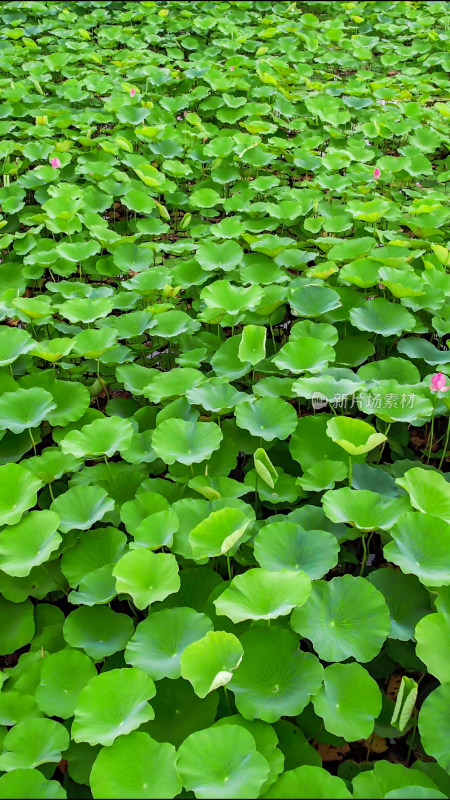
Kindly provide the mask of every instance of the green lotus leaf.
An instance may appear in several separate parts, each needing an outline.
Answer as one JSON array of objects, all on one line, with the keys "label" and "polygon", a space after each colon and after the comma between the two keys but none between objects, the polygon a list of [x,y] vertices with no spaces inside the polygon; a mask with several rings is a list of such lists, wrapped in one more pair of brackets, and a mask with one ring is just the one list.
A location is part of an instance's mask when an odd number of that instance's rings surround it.
[{"label": "green lotus leaf", "polygon": [[345,487],[340,489],[325,492],[322,499],[323,509],[328,518],[337,523],[349,523],[364,531],[371,531],[375,529],[390,530],[391,526],[397,521],[401,514],[407,510],[408,506],[406,498],[395,498],[387,501],[378,493],[367,490],[356,490]]},{"label": "green lotus leaf", "polygon": [[321,462],[319,460],[315,465],[304,471],[303,475],[297,479],[297,484],[305,491],[311,491],[316,492],[334,488],[335,482],[340,482],[346,478],[348,473],[348,468],[345,463],[338,461],[330,461],[325,460]]},{"label": "green lotus leaf", "polygon": [[176,680],[164,679],[158,682],[157,693],[152,702],[152,706],[155,712],[155,719],[145,724],[144,729],[156,740],[162,742],[169,742],[178,747],[185,738],[195,731],[204,729],[212,725],[216,717],[217,708],[220,695],[219,692],[214,692],[201,699],[196,695],[190,684],[181,678]]},{"label": "green lotus leaf", "polygon": [[260,720],[247,720],[238,714],[223,717],[216,722],[214,727],[218,727],[224,725],[233,725],[241,727],[248,731],[254,738],[257,750],[268,762],[270,769],[268,777],[266,781],[261,788],[261,795],[274,782],[282,770],[284,762],[284,756],[281,750],[277,747],[278,743],[278,738],[277,734],[272,726]]},{"label": "green lotus leaf", "polygon": [[71,731],[74,742],[86,742],[91,745],[101,744],[110,747],[119,736],[125,736],[153,717],[154,713],[148,701],[155,695],[155,687],[151,678],[141,671],[133,667],[122,669],[114,669],[94,676],[80,692]]},{"label": "green lotus leaf", "polygon": [[193,405],[199,405],[206,410],[221,414],[231,411],[234,407],[248,399],[248,395],[243,392],[239,392],[234,386],[224,379],[220,378],[211,378],[207,381],[196,387],[187,389],[186,394],[187,400]]},{"label": "green lotus leaf", "polygon": [[327,432],[331,439],[342,447],[350,456],[359,455],[368,452],[387,440],[387,437],[383,434],[376,432],[375,428],[362,420],[350,417],[339,416],[332,419],[327,422]]},{"label": "green lotus leaf", "polygon": [[133,632],[132,621],[127,615],[115,612],[107,606],[97,606],[92,607],[78,607],[66,617],[63,628],[64,639],[71,647],[83,649],[93,660],[97,662],[112,654],[124,649]]},{"label": "green lotus leaf", "polygon": [[158,457],[168,464],[180,463],[190,465],[210,458],[213,452],[219,448],[223,435],[218,425],[214,423],[194,422],[189,422],[179,419],[172,419],[161,422],[154,431],[152,445]]},{"label": "green lotus leaf", "polygon": [[180,793],[182,785],[176,766],[177,758],[175,748],[170,744],[157,742],[144,732],[134,732],[116,740],[111,746],[102,748],[93,764],[90,780],[93,797],[99,800],[113,797],[172,798]]},{"label": "green lotus leaf", "polygon": [[241,643],[244,649],[244,656],[229,685],[229,689],[234,693],[237,708],[244,718],[251,720],[255,718],[272,723],[284,716],[294,716],[300,714],[308,704],[311,697],[316,694],[323,680],[323,668],[314,654],[301,652],[298,646],[298,637],[288,630],[276,626],[268,629],[253,628],[241,636]]},{"label": "green lotus leaf", "polygon": [[284,345],[273,359],[274,363],[281,369],[296,373],[308,371],[313,373],[322,371],[327,368],[330,361],[334,361],[335,355],[335,351],[329,344],[318,339],[314,339],[309,337],[298,337]]},{"label": "green lotus leaf", "polygon": [[226,280],[217,280],[202,290],[201,297],[204,301],[207,307],[222,312],[222,317],[225,313],[234,318],[249,309],[253,309],[259,305],[263,295],[262,287],[256,284],[247,287],[237,286]]},{"label": "green lotus leaf", "polygon": [[415,325],[415,320],[412,314],[405,308],[398,304],[394,304],[383,298],[377,298],[368,301],[359,307],[351,310],[349,316],[350,320],[355,327],[363,331],[368,331],[385,336],[398,335],[405,331],[410,331],[414,329]]},{"label": "green lotus leaf", "polygon": [[3,800],[19,800],[24,797],[39,800],[64,800],[67,796],[66,792],[58,780],[46,780],[40,771],[36,769],[18,769],[0,776],[0,797]]},{"label": "green lotus leaf", "polygon": [[435,788],[433,781],[420,770],[415,768],[409,769],[401,764],[391,763],[387,761],[376,761],[372,770],[359,772],[352,780],[353,796],[359,800],[366,798],[385,798],[388,792],[408,787],[410,795],[415,794],[411,787],[418,787]]},{"label": "green lotus leaf", "polygon": [[303,765],[294,769],[286,771],[269,790],[262,797],[272,800],[286,798],[299,798],[299,800],[327,800],[331,798],[338,800],[350,800],[352,796],[345,783],[342,779],[329,773],[326,769],[316,766]]},{"label": "green lotus leaf", "polygon": [[279,475],[269,458],[267,454],[263,448],[256,448],[254,455],[254,461],[255,469],[257,473],[269,487],[273,489],[279,477]]},{"label": "green lotus leaf", "polygon": [[333,578],[330,582],[317,581],[313,584],[311,596],[303,607],[294,610],[291,621],[293,629],[310,640],[321,659],[330,662],[340,662],[352,657],[364,663],[374,658],[379,652],[390,630],[389,610],[381,593],[362,577],[354,577],[348,574],[341,577]]},{"label": "green lotus leaf", "polygon": [[341,303],[338,293],[334,290],[327,287],[311,284],[295,290],[292,293],[289,300],[291,307],[298,316],[311,318],[316,317],[340,307]]},{"label": "green lotus leaf", "polygon": [[22,602],[14,603],[0,596],[0,655],[9,655],[25,645],[29,644],[33,637],[35,632],[35,624],[33,614],[33,607],[29,598]]},{"label": "green lotus leaf", "polygon": [[108,297],[99,297],[97,298],[78,298],[65,301],[59,308],[59,313],[71,323],[82,322],[86,324],[91,323],[100,318],[105,317],[110,313],[113,307],[113,301]]},{"label": "green lotus leaf", "polygon": [[193,192],[190,196],[190,202],[193,208],[211,208],[222,202],[222,199],[218,193],[211,189],[201,189]]},{"label": "green lotus leaf", "polygon": [[243,327],[241,341],[239,346],[238,357],[244,363],[249,363],[254,366],[261,361],[265,357],[266,339],[266,328],[254,325],[248,325]]},{"label": "green lotus leaf", "polygon": [[286,569],[291,570],[302,570],[313,580],[319,579],[337,564],[339,548],[335,537],[326,531],[316,530],[304,531],[301,526],[289,521],[283,521],[270,522],[262,527],[254,539],[254,551],[255,557],[261,567],[265,569],[278,572]]},{"label": "green lotus leaf", "polygon": [[0,368],[13,363],[20,356],[32,350],[36,343],[26,331],[15,327],[2,327],[0,330]]},{"label": "green lotus leaf", "polygon": [[434,757],[440,766],[448,772],[450,769],[450,757],[447,745],[449,730],[449,719],[448,710],[450,698],[450,684],[446,683],[433,690],[426,698],[421,708],[419,715],[419,729],[423,746],[426,753]]},{"label": "green lotus leaf", "polygon": [[447,796],[438,790],[429,787],[415,786],[405,786],[400,788],[389,791],[385,796],[386,800],[399,800],[402,798],[408,798],[412,795],[418,800],[422,799],[426,800],[429,798],[439,800]]},{"label": "green lotus leaf", "polygon": [[113,569],[113,574],[116,580],[117,591],[131,595],[136,606],[141,609],[147,608],[151,603],[158,601],[179,590],[180,582],[178,566],[174,555],[165,553],[156,554],[151,551],[140,549],[130,551],[121,557]]},{"label": "green lotus leaf", "polygon": [[80,691],[97,673],[92,660],[86,655],[76,650],[67,649],[47,655],[42,664],[39,684],[35,692],[36,701],[40,710],[51,717],[56,716],[67,719],[73,716]]},{"label": "green lotus leaf", "polygon": [[381,568],[371,572],[367,579],[383,594],[390,611],[391,619],[391,629],[389,634],[390,638],[406,641],[413,638],[415,627],[419,620],[431,611],[428,593],[415,576],[406,575],[399,571],[386,568]]},{"label": "green lotus leaf", "polygon": [[189,390],[203,382],[204,378],[203,374],[197,370],[189,368],[178,368],[165,373],[159,372],[150,377],[148,382],[143,392],[144,396],[148,397],[153,402],[159,402],[163,399],[182,396]]},{"label": "green lotus leaf", "polygon": [[233,676],[233,672],[239,665],[242,659],[243,651],[241,644],[235,635],[222,631],[209,631],[205,636],[189,644],[183,652],[180,659],[181,675],[185,680],[189,680],[198,696],[203,698],[212,691],[227,684]]},{"label": "green lotus leaf", "polygon": [[447,616],[441,613],[427,615],[418,621],[415,631],[415,636],[417,643],[416,648],[416,652],[419,658],[426,664],[428,671],[438,679],[441,684],[450,683],[450,664],[449,660],[450,646],[450,626]]},{"label": "green lotus leaf", "polygon": [[113,527],[96,528],[80,533],[74,546],[64,552],[61,561],[61,571],[71,586],[78,586],[83,579],[91,573],[104,567],[116,563],[125,550],[126,540],[125,534]]},{"label": "green lotus leaf", "polygon": [[73,339],[61,337],[48,340],[44,339],[35,343],[31,351],[33,355],[51,363],[54,363],[70,353],[73,347]]},{"label": "green lotus leaf", "polygon": [[155,680],[160,680],[165,677],[175,679],[180,677],[180,659],[185,649],[194,642],[203,638],[212,629],[212,623],[206,615],[189,608],[179,607],[153,612],[142,622],[137,627],[135,632],[127,644],[125,652],[125,659],[127,663],[137,667],[149,675]]},{"label": "green lotus leaf", "polygon": [[105,328],[99,329],[87,329],[76,335],[73,340],[73,352],[78,355],[82,355],[88,358],[98,359],[109,349],[115,345],[117,336],[115,329]]},{"label": "green lotus leaf", "polygon": [[360,739],[367,739],[373,731],[375,718],[380,714],[382,703],[382,695],[376,682],[360,664],[352,663],[348,664],[332,664],[325,668],[323,685],[313,699],[313,703],[316,714],[323,718],[326,730],[335,735],[342,736],[348,741],[354,741]]},{"label": "green lotus leaf", "polygon": [[55,405],[52,395],[43,389],[37,387],[28,389],[17,389],[16,391],[4,393],[0,398],[0,426],[17,434],[27,429],[38,427],[44,419],[48,418]]},{"label": "green lotus leaf", "polygon": [[12,576],[21,577],[29,575],[32,568],[48,560],[52,552],[57,549],[62,539],[57,532],[59,524],[59,517],[52,511],[44,510],[40,511],[31,511],[18,524],[9,526],[3,530],[0,536],[0,569],[7,574]]},{"label": "green lotus leaf", "polygon": [[311,581],[307,574],[300,570],[289,570],[271,571],[259,568],[250,570],[233,578],[231,583],[214,602],[217,614],[226,616],[236,623],[246,619],[273,619],[290,613],[294,607],[302,606],[307,600],[311,591]]},{"label": "green lotus leaf", "polygon": [[73,486],[54,500],[50,509],[55,512],[60,518],[59,529],[64,533],[73,529],[87,530],[114,508],[114,502],[100,486]]},{"label": "green lotus leaf", "polygon": [[245,798],[257,796],[269,773],[269,763],[256,749],[255,739],[248,731],[237,726],[224,724],[191,734],[181,745],[178,752],[178,770],[186,789],[193,791],[196,798]]},{"label": "green lotus leaf", "polygon": [[227,553],[241,540],[251,522],[250,518],[239,508],[223,508],[212,513],[192,529],[189,535],[189,541],[194,559],[199,560],[210,557],[215,557]]},{"label": "green lotus leaf", "polygon": [[207,271],[220,270],[227,272],[239,265],[242,260],[244,253],[241,247],[235,242],[230,240],[222,243],[209,242],[205,244],[201,244],[196,251],[196,258],[203,269]]},{"label": "green lotus leaf", "polygon": [[236,422],[239,427],[249,431],[254,436],[269,441],[276,439],[286,439],[295,429],[297,422],[297,416],[294,407],[279,397],[263,397],[253,401],[243,402],[238,405],[235,410]]},{"label": "green lotus leaf", "polygon": [[133,430],[132,422],[116,417],[104,417],[82,427],[79,431],[72,431],[61,441],[61,448],[64,453],[80,458],[104,456],[110,457],[117,451],[125,450],[130,447]]},{"label": "green lotus leaf", "polygon": [[436,518],[430,514],[409,512],[402,514],[390,530],[393,540],[384,546],[384,552],[385,558],[400,567],[403,572],[417,576],[420,582],[428,586],[441,586],[450,584],[450,524]]},{"label": "green lotus leaf", "polygon": [[[298,419],[297,426],[291,437],[289,444],[289,449],[292,456],[295,460],[299,462],[304,471],[314,466],[317,462],[317,456],[319,452],[321,459],[336,461],[342,460],[342,451],[341,447],[333,442],[327,434],[327,421],[332,418],[328,415],[321,413],[322,414],[304,416]],[[356,461],[361,460],[361,457],[356,457]]]},{"label": "green lotus leaf", "polygon": [[420,511],[450,522],[450,486],[442,474],[438,472],[426,470],[420,467],[415,467],[407,471],[404,475],[396,480],[399,485],[408,492],[412,506]]},{"label": "green lotus leaf", "polygon": [[0,769],[7,772],[19,769],[32,769],[48,762],[58,763],[61,759],[61,752],[67,749],[69,742],[69,732],[59,723],[50,719],[30,719],[17,723],[7,734],[3,742],[3,752],[0,756]]}]

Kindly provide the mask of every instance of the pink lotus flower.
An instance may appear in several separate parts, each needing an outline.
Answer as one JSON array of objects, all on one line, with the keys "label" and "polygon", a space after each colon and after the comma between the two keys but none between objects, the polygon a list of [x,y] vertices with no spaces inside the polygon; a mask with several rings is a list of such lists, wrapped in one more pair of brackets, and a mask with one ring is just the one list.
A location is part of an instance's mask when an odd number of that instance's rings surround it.
[{"label": "pink lotus flower", "polygon": [[375,168],[374,173],[373,171],[373,175],[375,179],[376,180],[378,180],[380,178],[381,174],[381,172],[379,168]]},{"label": "pink lotus flower", "polygon": [[431,381],[430,388],[432,392],[446,392],[450,390],[450,386],[446,386],[446,376],[441,373],[437,373],[431,377]]},{"label": "pink lotus flower", "polygon": [[133,88],[132,88],[129,93],[131,98],[133,98],[135,96],[136,92],[137,91]]},{"label": "pink lotus flower", "polygon": [[236,69],[235,68],[234,66],[230,66],[230,72],[232,72]]},{"label": "pink lotus flower", "polygon": [[52,168],[55,169],[60,168],[61,164],[59,158],[55,157],[51,159],[50,163]]}]

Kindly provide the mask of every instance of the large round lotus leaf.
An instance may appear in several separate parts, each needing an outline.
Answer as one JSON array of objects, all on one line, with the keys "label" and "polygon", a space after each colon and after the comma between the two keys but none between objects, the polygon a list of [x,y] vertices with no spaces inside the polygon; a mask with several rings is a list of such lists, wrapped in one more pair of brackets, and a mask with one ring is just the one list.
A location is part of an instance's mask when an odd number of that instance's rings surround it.
[{"label": "large round lotus leaf", "polygon": [[199,560],[210,557],[214,557],[225,554],[242,539],[251,521],[240,508],[223,508],[213,512],[192,529],[189,535],[189,543],[192,549],[193,558]]},{"label": "large round lotus leaf", "polygon": [[320,340],[309,337],[300,337],[290,341],[281,348],[273,360],[280,370],[287,370],[293,373],[299,373],[307,371],[313,373],[320,372],[326,369],[330,361],[334,361],[335,355],[334,349],[327,343]]},{"label": "large round lotus leaf", "polygon": [[269,800],[287,800],[293,798],[300,800],[351,800],[352,796],[342,779],[331,774],[321,767],[302,765],[292,770],[286,771],[263,796]]},{"label": "large round lotus leaf", "polygon": [[254,436],[269,441],[286,439],[295,429],[297,422],[297,414],[292,405],[277,397],[263,397],[252,402],[242,402],[235,409],[236,423],[239,427],[249,431]]},{"label": "large round lotus leaf", "polygon": [[385,796],[385,800],[409,800],[409,798],[413,797],[417,800],[444,800],[447,796],[438,790],[431,788],[419,786],[407,786],[387,792]]},{"label": "large round lotus leaf", "polygon": [[51,510],[57,513],[60,519],[59,529],[64,533],[74,529],[87,530],[114,508],[114,502],[100,486],[73,486],[54,500],[51,506]]},{"label": "large round lotus leaf", "polygon": [[93,765],[90,777],[90,783],[93,797],[97,800],[113,798],[141,798],[145,800],[155,798],[173,798],[181,792],[182,785],[176,766],[177,758],[175,748],[170,744],[157,742],[144,732],[134,732],[116,740],[111,746],[102,748]]},{"label": "large round lotus leaf", "polygon": [[19,328],[2,326],[0,330],[0,367],[6,366],[14,362],[19,356],[28,352],[34,347],[36,343],[26,331]]},{"label": "large round lotus leaf", "polygon": [[[295,460],[299,462],[303,470],[313,467],[317,463],[318,455],[320,453],[320,458],[326,460],[339,461],[343,458],[342,448],[331,440],[327,433],[327,422],[331,417],[323,413],[321,414],[304,416],[299,419],[295,430],[291,437],[289,444],[289,449],[292,456]],[[356,461],[361,460],[363,457],[356,457]]]},{"label": "large round lotus leaf", "polygon": [[82,690],[79,696],[71,731],[72,737],[76,742],[86,742],[91,745],[101,744],[105,746],[111,745],[117,737],[126,735],[154,717],[153,710],[147,701],[155,695],[155,687],[151,678],[137,668],[126,668],[124,669],[114,669],[100,674],[92,678]]},{"label": "large round lotus leaf", "polygon": [[404,331],[411,331],[415,326],[415,321],[414,316],[401,305],[397,303],[395,304],[383,298],[377,298],[364,302],[360,307],[351,309],[349,316],[351,323],[360,330],[373,332],[385,336],[400,334]]},{"label": "large round lotus leaf", "polygon": [[387,440],[387,437],[383,434],[377,433],[374,427],[364,421],[357,418],[341,416],[336,416],[327,422],[327,432],[331,439],[342,447],[350,456],[360,455],[368,452]]},{"label": "large round lotus leaf", "polygon": [[242,331],[241,341],[239,346],[238,355],[239,359],[244,363],[249,363],[254,366],[258,363],[265,357],[266,339],[266,327],[255,325],[246,325]]},{"label": "large round lotus leaf", "polygon": [[115,417],[104,417],[82,427],[79,431],[71,431],[61,442],[62,451],[79,458],[104,456],[111,457],[117,451],[125,450],[130,447],[133,433],[133,427],[131,421]]},{"label": "large round lotus leaf", "polygon": [[207,189],[203,188],[195,191],[190,194],[190,202],[193,208],[210,208],[222,202],[222,199],[218,193],[211,189]]},{"label": "large round lotus leaf", "polygon": [[390,630],[389,610],[382,595],[365,578],[348,575],[337,577],[328,582],[318,581],[313,584],[311,596],[303,607],[295,609],[291,621],[293,629],[311,641],[320,658],[329,662],[340,662],[352,657],[364,663],[373,659],[379,652]]},{"label": "large round lotus leaf", "polygon": [[450,683],[436,687],[426,698],[419,713],[419,730],[423,747],[426,753],[435,758],[440,766],[448,772],[450,768],[450,752],[448,746],[450,734],[450,718],[449,714],[450,698]]},{"label": "large round lotus leaf", "polygon": [[225,686],[232,678],[233,672],[240,664],[243,654],[242,645],[234,634],[223,631],[209,631],[205,636],[189,645],[182,654],[180,661],[182,677],[191,683],[197,695],[202,698],[221,686]]},{"label": "large round lotus leaf", "polygon": [[277,777],[282,771],[285,759],[282,751],[277,747],[278,743],[278,737],[273,726],[261,720],[247,720],[238,714],[223,717],[216,722],[214,727],[218,727],[224,725],[233,725],[241,727],[247,730],[254,738],[257,750],[268,762],[270,770],[267,780],[261,789],[261,795],[263,795],[266,789],[275,781]]},{"label": "large round lotus leaf", "polygon": [[430,612],[430,599],[429,594],[414,575],[406,575],[399,571],[387,568],[381,568],[370,573],[368,580],[382,593],[389,608],[391,619],[391,629],[389,634],[390,638],[406,641],[414,638],[414,630],[417,622]]},{"label": "large round lotus leaf", "polygon": [[[200,385],[204,380],[204,375],[198,370],[187,367],[174,369],[167,372],[157,372],[150,377],[146,386],[143,392],[144,396],[153,402],[158,403],[163,399],[183,396],[189,390],[196,386]],[[161,335],[158,329],[154,328],[155,335]],[[164,332],[164,337],[167,338],[167,332]],[[157,318],[159,320],[162,315],[158,315]]]},{"label": "large round lotus leaf", "polygon": [[312,467],[304,471],[303,475],[297,479],[297,484],[305,491],[311,491],[315,492],[333,488],[336,482],[341,482],[348,476],[348,467],[344,462],[338,461],[323,460],[318,462]]},{"label": "large round lotus leaf", "polygon": [[244,254],[242,248],[234,241],[230,240],[222,243],[209,242],[205,244],[201,244],[196,251],[196,258],[203,269],[207,271],[220,270],[227,272],[231,270],[241,262]]},{"label": "large round lotus leaf", "polygon": [[311,318],[316,317],[339,307],[341,303],[338,293],[330,288],[311,284],[303,287],[292,292],[289,302],[291,307],[295,312],[299,316]]},{"label": "large round lotus leaf", "polygon": [[16,434],[20,433],[27,429],[38,427],[43,420],[47,418],[54,407],[55,403],[51,394],[45,390],[38,387],[27,389],[20,388],[13,392],[4,393],[0,398],[0,427],[11,431]]},{"label": "large round lotus leaf", "polygon": [[416,796],[412,788],[417,786],[435,789],[435,785],[430,777],[419,769],[409,768],[401,764],[381,760],[374,763],[373,769],[359,772],[353,779],[352,783],[353,789],[353,797],[357,800],[374,800],[378,798],[385,798],[389,792],[408,787],[410,799]]},{"label": "large round lotus leaf", "polygon": [[142,492],[133,500],[128,501],[123,504],[120,510],[120,517],[128,532],[133,535],[136,533],[142,523],[152,515],[169,509],[169,504],[166,498],[162,495],[156,492],[147,491],[149,492]]},{"label": "large round lotus leaf", "polygon": [[269,773],[269,765],[264,757],[257,751],[254,738],[246,729],[226,724],[193,733],[182,743],[178,751],[178,770],[186,789],[193,791],[196,798],[251,798],[258,797],[261,788]]},{"label": "large round lotus leaf", "polygon": [[35,632],[35,625],[33,613],[33,606],[29,599],[19,603],[13,603],[3,597],[0,596],[0,655],[7,655],[11,654],[31,641]]},{"label": "large round lotus leaf", "polygon": [[58,763],[61,759],[61,753],[69,746],[69,733],[62,724],[50,719],[30,719],[20,722],[8,731],[3,742],[3,752],[0,756],[0,770],[7,772],[17,769],[31,769],[43,764],[50,762]]},{"label": "large round lotus leaf", "polygon": [[421,660],[427,667],[428,671],[438,679],[442,684],[450,682],[450,626],[448,617],[444,614],[440,613],[426,615],[418,623],[415,630],[415,637],[417,642],[416,649],[416,653]]},{"label": "large round lotus leaf", "polygon": [[[76,383],[59,380],[51,382],[47,382],[47,389],[52,395],[56,407],[49,413],[48,420],[52,426],[65,426],[72,422],[75,422],[81,419],[89,407],[90,397],[88,390],[82,383]],[[57,436],[57,431],[54,429],[53,433]],[[56,436],[54,438],[56,442]]]},{"label": "large round lotus leaf", "polygon": [[431,586],[437,586],[450,585],[450,524],[441,520],[437,520],[434,515],[422,513],[409,512],[401,515],[396,523],[390,530],[393,540],[384,547],[384,557],[401,568],[402,572],[415,574],[421,583]]},{"label": "large round lotus leaf", "polygon": [[270,620],[290,613],[294,607],[302,606],[307,600],[311,592],[311,581],[308,575],[300,570],[289,570],[271,571],[259,568],[249,570],[233,578],[228,588],[224,590],[214,602],[217,614],[226,616],[236,623],[249,619],[263,619]]},{"label": "large round lotus leaf", "polygon": [[83,606],[75,609],[66,618],[63,629],[64,638],[71,647],[83,649],[93,660],[97,662],[114,653],[124,649],[133,632],[133,626],[131,618],[124,614],[118,613],[106,606],[99,606],[87,607]]},{"label": "large round lotus leaf", "polygon": [[46,780],[38,769],[18,769],[0,776],[0,796],[1,800],[23,800],[23,798],[29,798],[35,800],[64,800],[67,796],[66,792],[59,781],[55,780]]},{"label": "large round lotus leaf", "polygon": [[162,742],[169,742],[178,747],[185,738],[195,731],[204,729],[212,725],[216,717],[217,708],[220,696],[219,692],[213,692],[201,699],[196,695],[190,683],[180,678],[176,680],[164,679],[158,682],[156,695],[151,702],[155,713],[155,719],[146,723],[144,728],[155,740]]},{"label": "large round lotus leaf", "polygon": [[152,439],[152,446],[156,454],[167,464],[179,463],[188,465],[209,459],[213,452],[219,448],[223,435],[218,425],[211,422],[191,422],[178,419],[169,419],[160,423],[155,430]]},{"label": "large round lotus leaf", "polygon": [[199,405],[207,411],[212,411],[216,413],[224,413],[233,409],[238,404],[248,399],[248,395],[243,392],[239,392],[235,387],[226,380],[222,378],[211,378],[206,382],[199,386],[186,390],[186,396],[189,402],[193,405]]},{"label": "large round lotus leaf", "polygon": [[116,342],[117,334],[115,329],[105,328],[99,329],[87,329],[76,335],[74,338],[73,352],[78,355],[82,355],[87,358],[98,359],[109,349],[113,347]]},{"label": "large round lotus leaf", "polygon": [[0,569],[8,575],[19,577],[27,576],[33,567],[47,561],[53,551],[57,549],[62,539],[57,530],[59,523],[59,517],[52,511],[44,510],[40,511],[32,511],[23,518],[19,523],[5,528],[2,532],[0,538]]},{"label": "large round lotus leaf", "polygon": [[420,467],[415,467],[405,472],[402,478],[397,478],[396,482],[404,489],[408,492],[412,506],[418,510],[450,522],[450,485],[445,479],[443,475],[437,471],[427,470]]},{"label": "large round lotus leaf", "polygon": [[352,663],[348,664],[332,664],[325,668],[323,685],[313,699],[313,703],[316,714],[323,718],[326,730],[335,735],[344,737],[348,742],[368,738],[374,729],[374,721],[381,711],[382,701],[381,692],[376,682],[360,664]]},{"label": "large round lotus leaf", "polygon": [[180,582],[178,566],[175,556],[167,553],[155,553],[140,548],[131,551],[122,556],[113,569],[113,574],[116,580],[117,592],[130,594],[136,606],[141,609],[147,608],[151,603],[162,600],[169,595],[178,591],[180,587]]},{"label": "large round lotus leaf", "polygon": [[70,718],[73,714],[77,703],[78,695],[91,678],[97,674],[95,667],[91,659],[86,655],[77,650],[73,650],[67,649],[47,655],[42,664],[41,670],[40,681],[35,693],[36,701],[40,709],[49,716],[55,716],[65,719]]},{"label": "large round lotus leaf", "polygon": [[104,297],[96,298],[80,298],[68,300],[61,305],[59,309],[60,314],[72,323],[83,322],[86,324],[91,323],[100,318],[105,317],[110,313],[113,307],[113,302],[110,298]]},{"label": "large round lotus leaf", "polygon": [[71,586],[77,586],[83,579],[88,574],[107,565],[114,564],[124,552],[126,541],[126,535],[113,527],[104,527],[80,533],[74,546],[63,553],[61,561],[61,570]]},{"label": "large round lotus leaf", "polygon": [[323,510],[329,519],[336,523],[351,523],[361,530],[370,531],[377,529],[389,530],[393,524],[397,521],[401,514],[407,510],[409,505],[406,498],[401,498],[388,500],[380,494],[367,490],[356,490],[346,487],[335,490],[329,490],[322,497]]},{"label": "large round lotus leaf", "polygon": [[302,570],[313,580],[320,578],[337,564],[339,548],[336,537],[326,531],[318,530],[304,531],[300,525],[290,522],[276,521],[268,523],[262,527],[254,540],[254,555],[260,566],[267,570],[276,571],[287,570]]},{"label": "large round lotus leaf", "polygon": [[295,716],[301,713],[318,690],[323,680],[323,668],[314,654],[301,652],[298,645],[298,637],[288,630],[277,627],[272,627],[265,629],[257,628],[249,630],[240,639],[245,652],[241,663],[228,686],[234,692],[237,709],[245,719],[257,718],[272,723],[284,716]]},{"label": "large round lotus leaf", "polygon": [[137,667],[148,674],[155,680],[159,680],[165,677],[175,679],[180,677],[180,658],[185,648],[206,635],[213,628],[210,620],[205,614],[196,612],[193,608],[178,607],[159,611],[153,612],[142,622],[137,627],[125,650],[125,659],[127,663]]}]

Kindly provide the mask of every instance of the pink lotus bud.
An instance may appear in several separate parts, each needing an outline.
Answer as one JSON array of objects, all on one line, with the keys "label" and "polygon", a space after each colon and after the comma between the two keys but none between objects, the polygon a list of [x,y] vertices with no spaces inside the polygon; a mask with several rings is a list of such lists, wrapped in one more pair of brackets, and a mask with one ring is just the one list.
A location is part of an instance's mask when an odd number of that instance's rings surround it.
[{"label": "pink lotus bud", "polygon": [[135,96],[136,92],[137,91],[133,88],[132,88],[129,93],[131,98],[133,98]]},{"label": "pink lotus bud", "polygon": [[381,174],[381,172],[379,168],[375,168],[374,173],[373,171],[373,175],[375,179],[376,180],[378,180],[380,178]]},{"label": "pink lotus bud", "polygon": [[235,68],[234,66],[230,66],[230,72],[232,72],[236,69]]},{"label": "pink lotus bud", "polygon": [[432,392],[440,392],[440,391],[444,392],[449,391],[450,387],[445,385],[446,383],[446,376],[441,373],[437,373],[431,377],[431,381],[430,388]]},{"label": "pink lotus bud", "polygon": [[50,163],[52,168],[55,169],[60,168],[61,164],[59,158],[55,157],[51,159]]}]

